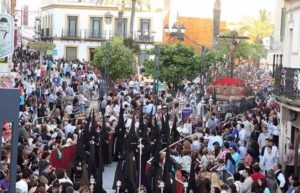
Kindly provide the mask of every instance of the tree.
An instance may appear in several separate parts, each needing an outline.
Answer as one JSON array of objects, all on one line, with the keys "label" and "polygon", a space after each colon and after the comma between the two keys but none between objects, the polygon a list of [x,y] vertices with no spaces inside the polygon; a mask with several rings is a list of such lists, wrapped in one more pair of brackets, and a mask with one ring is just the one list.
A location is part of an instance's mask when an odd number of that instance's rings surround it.
[{"label": "tree", "polygon": [[40,55],[40,62],[42,62],[43,56],[46,54],[47,50],[51,50],[55,48],[55,44],[46,42],[30,42],[29,44],[29,48],[39,51]]},{"label": "tree", "polygon": [[[158,75],[159,73],[159,80],[163,81],[167,83],[169,87],[176,89],[178,85],[182,82],[183,79],[193,80],[197,76],[200,71],[200,56],[196,55],[194,49],[191,47],[187,47],[180,43],[172,45],[161,45],[160,50],[161,50],[160,55],[159,70]],[[145,74],[154,77],[156,73],[154,67],[156,62],[152,61],[147,61],[144,63],[145,67]],[[153,49],[149,53],[154,54]]]},{"label": "tree", "polygon": [[248,17],[244,18],[241,22],[238,23],[239,28],[238,31],[242,34],[246,33],[249,34],[249,37],[252,43],[261,43],[263,38],[271,36],[273,31],[273,27],[272,18],[270,14],[265,10],[259,10],[258,18]]},{"label": "tree", "polygon": [[115,80],[119,79],[126,78],[134,73],[134,69],[135,56],[132,50],[126,47],[123,43],[123,41],[124,41],[122,37],[113,37],[110,42],[110,48],[107,48],[105,45],[100,47],[96,48],[95,53],[94,64],[101,70],[99,71],[104,71],[105,69],[106,64],[108,64],[109,71],[109,75],[110,79]]},{"label": "tree", "polygon": [[[261,58],[266,57],[267,53],[267,52],[263,44],[259,42],[257,43],[252,43],[252,41],[242,40],[238,42],[235,54],[235,58],[246,60],[251,60],[256,62],[257,63]],[[230,51],[231,39],[219,39],[217,49],[209,51],[210,57],[205,58],[207,62],[208,60],[208,64],[214,64],[212,63],[222,62],[222,57],[224,61],[224,59],[228,58]],[[224,32],[224,35],[227,35],[231,32]]]}]

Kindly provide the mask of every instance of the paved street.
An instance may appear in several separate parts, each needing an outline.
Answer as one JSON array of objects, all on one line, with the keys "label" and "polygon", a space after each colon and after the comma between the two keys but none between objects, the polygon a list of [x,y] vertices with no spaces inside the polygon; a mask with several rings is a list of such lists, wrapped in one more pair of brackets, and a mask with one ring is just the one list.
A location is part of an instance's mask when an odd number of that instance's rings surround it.
[{"label": "paved street", "polygon": [[107,192],[108,193],[113,193],[116,191],[112,189],[113,182],[114,180],[114,176],[117,164],[116,162],[115,162],[110,165],[106,167],[105,166],[105,170],[103,174],[103,187]]},{"label": "paved street", "polygon": [[[115,171],[116,169],[117,163],[115,163],[115,162],[110,165],[105,167],[105,169],[103,175],[103,187],[107,192],[108,193],[113,193],[116,191],[112,189],[114,178]],[[90,104],[90,109],[98,109],[98,101],[95,99],[93,99]]]}]

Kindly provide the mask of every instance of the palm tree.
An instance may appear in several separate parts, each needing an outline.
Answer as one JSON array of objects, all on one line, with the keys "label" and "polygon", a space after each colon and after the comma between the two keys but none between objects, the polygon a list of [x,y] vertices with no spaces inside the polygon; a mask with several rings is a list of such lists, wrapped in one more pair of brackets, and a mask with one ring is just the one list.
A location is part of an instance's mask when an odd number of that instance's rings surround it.
[{"label": "palm tree", "polygon": [[115,35],[120,36],[122,35],[122,27],[123,13],[125,5],[125,4],[124,0],[121,1],[123,2],[119,2],[118,9],[118,13],[117,28],[117,34]]},{"label": "palm tree", "polygon": [[269,13],[265,10],[259,10],[259,13],[258,18],[248,17],[244,18],[238,25],[239,25],[239,29],[238,31],[242,34],[248,34],[249,37],[251,42],[254,43],[261,43],[263,38],[271,36],[273,31],[273,26],[272,19]]},{"label": "palm tree", "polygon": [[131,39],[133,37],[134,23],[136,8],[136,4],[137,0],[132,0],[131,12],[130,25],[130,35]]}]

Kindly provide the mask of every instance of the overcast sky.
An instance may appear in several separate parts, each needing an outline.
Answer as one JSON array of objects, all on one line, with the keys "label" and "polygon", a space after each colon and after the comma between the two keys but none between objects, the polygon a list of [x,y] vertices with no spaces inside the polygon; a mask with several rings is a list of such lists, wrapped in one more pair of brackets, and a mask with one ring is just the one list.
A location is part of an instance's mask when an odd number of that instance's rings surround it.
[{"label": "overcast sky", "polygon": [[[270,12],[274,12],[276,5],[277,0],[221,0],[222,7],[221,18],[224,21],[238,21],[242,18],[246,16],[257,16],[258,10],[261,9],[265,9]],[[172,8],[179,11],[179,15],[182,16],[196,17],[205,18],[212,18],[212,13],[213,5],[215,0],[171,0],[172,4]],[[21,9],[22,5],[29,4],[30,10],[37,10],[40,8],[42,0],[18,0],[18,8]]]},{"label": "overcast sky", "polygon": [[[221,10],[222,8],[221,16],[221,20],[228,21],[238,21],[242,18],[246,16],[257,16],[259,9],[265,9],[270,12],[274,12],[276,5],[277,0],[221,0]],[[212,13],[213,5],[215,0],[171,0],[175,2],[174,8],[178,10],[180,16],[185,16],[205,18],[212,18]]]}]

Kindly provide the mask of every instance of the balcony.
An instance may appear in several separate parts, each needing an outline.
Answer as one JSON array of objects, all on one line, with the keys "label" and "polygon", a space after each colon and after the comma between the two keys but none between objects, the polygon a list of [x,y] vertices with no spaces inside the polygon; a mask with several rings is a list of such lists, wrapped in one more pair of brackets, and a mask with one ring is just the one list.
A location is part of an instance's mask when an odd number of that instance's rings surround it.
[{"label": "balcony", "polygon": [[52,28],[44,28],[46,29],[41,29],[41,38],[44,39],[49,39],[53,37],[52,34]]},{"label": "balcony", "polygon": [[90,31],[90,32],[85,31],[84,38],[85,40],[90,41],[88,40],[92,41],[99,40],[104,40],[105,38],[105,34],[103,33],[95,33],[94,31]]},{"label": "balcony", "polygon": [[154,35],[150,36],[151,35],[138,35],[137,37],[136,35],[135,41],[138,42],[143,43],[147,42],[152,43],[154,42]]},{"label": "balcony", "polygon": [[274,94],[278,100],[300,106],[300,68],[282,68],[278,67],[275,71],[275,77]]},{"label": "balcony", "polygon": [[74,30],[70,31],[69,29],[63,29],[62,28],[61,39],[66,40],[80,40],[81,38],[81,30],[73,31]]}]

